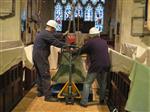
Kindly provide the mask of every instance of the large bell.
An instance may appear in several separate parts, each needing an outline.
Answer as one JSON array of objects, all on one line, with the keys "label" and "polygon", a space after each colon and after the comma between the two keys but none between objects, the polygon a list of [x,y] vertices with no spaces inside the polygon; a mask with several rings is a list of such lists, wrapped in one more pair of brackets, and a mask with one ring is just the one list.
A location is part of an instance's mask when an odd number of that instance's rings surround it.
[{"label": "large bell", "polygon": [[[59,69],[58,70],[54,76],[53,75],[52,80],[56,82],[57,83],[64,83],[69,80],[69,73],[71,72],[72,81],[76,83],[79,83],[84,81],[86,73],[84,68],[83,65],[81,56],[79,56],[75,58],[70,61],[69,62],[70,56],[71,54],[67,52],[63,52],[61,56]],[[70,63],[73,66],[71,67],[70,68]]]}]

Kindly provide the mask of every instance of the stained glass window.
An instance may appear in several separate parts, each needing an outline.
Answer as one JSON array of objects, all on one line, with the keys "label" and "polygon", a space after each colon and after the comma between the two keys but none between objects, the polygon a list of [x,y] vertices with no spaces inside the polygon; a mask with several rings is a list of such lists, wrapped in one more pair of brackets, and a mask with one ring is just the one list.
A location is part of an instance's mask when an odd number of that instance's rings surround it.
[{"label": "stained glass window", "polygon": [[81,0],[83,5],[85,5],[86,4],[88,0]]},{"label": "stained glass window", "polygon": [[66,0],[62,0],[62,3],[65,4],[66,4]]},{"label": "stained glass window", "polygon": [[75,13],[74,11],[75,17],[79,17],[77,16],[82,17],[83,17],[83,8],[79,2],[75,8]]},{"label": "stained glass window", "polygon": [[77,2],[77,0],[73,0],[73,3],[76,4]]},{"label": "stained glass window", "polygon": [[85,8],[84,15],[84,21],[93,21],[93,8],[89,2],[88,4]]},{"label": "stained glass window", "polygon": [[[94,21],[95,23],[95,27],[99,29],[101,32],[103,29],[103,23],[104,19],[103,21],[104,13],[104,6],[103,6],[105,2],[105,0],[73,0],[74,5],[75,3],[74,17],[80,17],[84,19],[84,21]],[[57,29],[55,30],[60,31],[62,31],[62,21],[69,20],[73,18],[73,15],[71,18],[70,14],[71,16],[71,2],[70,4],[69,0],[54,0],[55,5],[54,18],[58,23]]]},{"label": "stained glass window", "polygon": [[71,11],[71,4],[69,3],[67,3],[66,7],[65,5],[64,16],[64,20],[68,20],[72,17],[70,17]]},{"label": "stained glass window", "polygon": [[57,31],[61,31],[62,30],[62,26],[63,14],[63,8],[61,4],[59,3],[58,2],[55,6],[54,18],[57,22],[58,24],[56,29]]},{"label": "stained glass window", "polygon": [[101,0],[101,2],[105,3],[105,0]]},{"label": "stained glass window", "polygon": [[103,23],[103,10],[104,12],[102,5],[100,4],[99,3],[95,9],[95,27],[99,29],[101,31],[102,31]]},{"label": "stained glass window", "polygon": [[94,6],[95,5],[96,5],[98,1],[99,0],[90,0]]}]

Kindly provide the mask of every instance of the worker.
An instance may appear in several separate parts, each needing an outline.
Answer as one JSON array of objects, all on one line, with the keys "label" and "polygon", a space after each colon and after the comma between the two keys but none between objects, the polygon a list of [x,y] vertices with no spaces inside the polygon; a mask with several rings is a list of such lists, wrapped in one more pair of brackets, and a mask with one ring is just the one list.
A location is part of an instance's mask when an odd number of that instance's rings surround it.
[{"label": "worker", "polygon": [[61,47],[62,47],[67,44],[63,43],[65,42],[59,41],[62,39],[58,39],[66,35],[67,35],[68,31],[67,31],[64,33],[58,33],[56,32],[57,22],[54,20],[49,20],[46,25],[46,28],[37,34],[34,42],[33,51],[33,59],[34,65],[36,69],[37,73],[37,92],[38,90],[37,96],[42,96],[46,97],[43,99],[46,101],[53,101],[53,102],[57,101],[57,99],[53,97],[52,98],[52,94],[50,90],[50,84],[51,78],[50,73],[49,71],[50,67],[49,63],[48,58],[51,52],[50,50],[50,46],[52,45],[60,48]]},{"label": "worker", "polygon": [[108,46],[106,41],[100,38],[100,32],[97,28],[93,27],[89,30],[89,34],[90,36],[89,38],[82,47],[72,54],[81,54],[86,53],[88,55],[89,59],[89,66],[86,78],[85,79],[83,86],[82,98],[80,102],[80,105],[84,107],[87,107],[88,103],[88,99],[90,90],[90,88],[95,79],[97,79],[99,87],[100,87],[99,91],[100,95],[100,99],[99,100],[100,104],[105,104],[106,102],[105,96],[106,86],[107,82],[106,81],[108,72],[110,67],[110,63],[108,51]]}]

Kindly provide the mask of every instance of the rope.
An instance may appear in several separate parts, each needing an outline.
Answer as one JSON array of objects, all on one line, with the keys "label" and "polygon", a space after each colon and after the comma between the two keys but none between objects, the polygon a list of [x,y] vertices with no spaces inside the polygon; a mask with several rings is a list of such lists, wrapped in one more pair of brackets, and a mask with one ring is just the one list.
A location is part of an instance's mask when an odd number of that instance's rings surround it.
[{"label": "rope", "polygon": [[71,6],[72,6],[71,10],[69,23],[68,26],[68,30],[70,33],[71,22],[71,18],[73,15],[73,29],[75,33],[75,23],[74,16],[75,4],[74,5],[73,1],[71,1]]},{"label": "rope", "polygon": [[[78,19],[77,23],[78,21],[77,31],[79,31],[79,26],[80,28],[79,24],[80,26],[79,22],[80,24],[80,19],[78,14]],[[79,2],[79,0],[78,0],[78,4]]]}]

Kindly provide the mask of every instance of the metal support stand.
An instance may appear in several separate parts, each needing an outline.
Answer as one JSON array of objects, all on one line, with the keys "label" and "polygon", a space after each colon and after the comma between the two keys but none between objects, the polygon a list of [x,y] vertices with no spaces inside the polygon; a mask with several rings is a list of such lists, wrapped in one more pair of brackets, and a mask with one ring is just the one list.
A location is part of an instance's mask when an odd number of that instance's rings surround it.
[{"label": "metal support stand", "polygon": [[67,52],[69,53],[69,57],[68,57],[63,54],[65,58],[69,61],[69,79],[65,84],[61,90],[58,94],[58,98],[65,98],[66,104],[74,104],[74,98],[81,98],[81,96],[80,92],[75,84],[72,80],[72,73],[74,65],[73,66],[72,62],[74,59],[72,55],[72,49],[76,48],[77,47],[73,45],[69,45],[68,47],[67,45],[65,49],[62,49],[62,53]]}]

